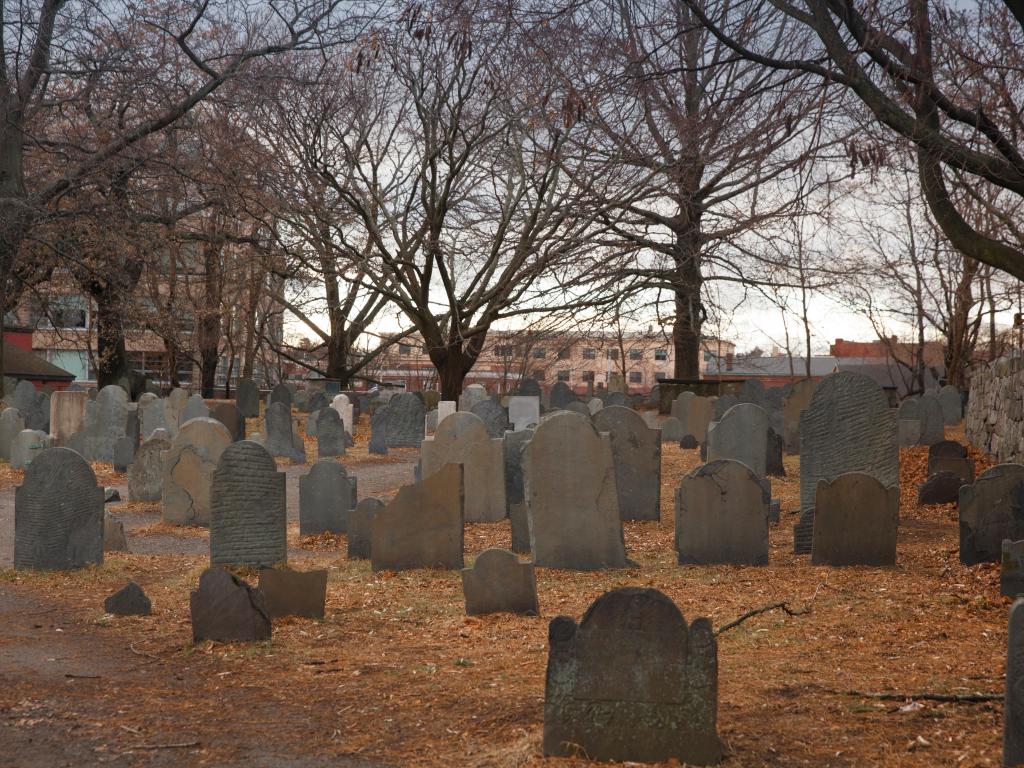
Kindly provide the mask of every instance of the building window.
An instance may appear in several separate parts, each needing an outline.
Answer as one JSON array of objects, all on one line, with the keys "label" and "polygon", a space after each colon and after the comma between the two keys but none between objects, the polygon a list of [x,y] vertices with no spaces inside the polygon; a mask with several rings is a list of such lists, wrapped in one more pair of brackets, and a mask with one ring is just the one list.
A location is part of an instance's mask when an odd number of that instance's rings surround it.
[{"label": "building window", "polygon": [[664,348],[660,348],[655,350],[654,357],[656,361],[668,361],[668,350]]},{"label": "building window", "polygon": [[533,357],[537,359],[544,359],[546,356],[546,349],[543,347],[538,347],[533,350]]},{"label": "building window", "polygon": [[399,343],[398,350],[400,355],[409,355],[411,352],[411,345],[403,343]]},{"label": "building window", "polygon": [[582,378],[583,382],[588,383],[593,383],[595,379],[595,371],[584,371],[582,374]]},{"label": "building window", "polygon": [[558,360],[565,360],[570,359],[571,355],[571,350],[567,348],[566,349],[562,349],[558,351]]},{"label": "building window", "polygon": [[582,355],[584,359],[596,359],[596,350],[593,348],[584,348]]},{"label": "building window", "polygon": [[557,373],[557,380],[561,382],[570,382],[570,370],[559,370]]},{"label": "building window", "polygon": [[508,346],[495,346],[495,353],[497,357],[508,358],[512,357],[512,347]]},{"label": "building window", "polygon": [[61,329],[85,329],[87,325],[87,315],[88,301],[84,296],[60,294],[42,298],[33,298],[30,323],[35,327]]},{"label": "building window", "polygon": [[630,350],[629,355],[629,359],[634,361],[643,360],[643,350]]},{"label": "building window", "polygon": [[664,372],[662,372],[658,371],[660,372],[655,372],[655,380],[658,381],[662,381],[666,379],[668,375]]},{"label": "building window", "polygon": [[609,349],[606,351],[607,359],[612,360],[618,360],[619,354],[619,349]]},{"label": "building window", "polygon": [[703,358],[706,362],[710,362],[714,359],[714,355],[711,351],[705,350],[703,354]]},{"label": "building window", "polygon": [[636,371],[631,371],[628,375],[630,383],[637,384],[642,383],[643,379],[642,372]]}]

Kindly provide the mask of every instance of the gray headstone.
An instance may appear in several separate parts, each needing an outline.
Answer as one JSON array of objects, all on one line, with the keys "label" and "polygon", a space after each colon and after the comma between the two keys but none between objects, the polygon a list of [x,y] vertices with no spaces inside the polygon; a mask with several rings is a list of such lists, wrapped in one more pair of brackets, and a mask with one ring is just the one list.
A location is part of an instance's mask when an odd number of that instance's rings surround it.
[{"label": "gray headstone", "polygon": [[452,463],[418,483],[400,488],[396,497],[374,516],[371,526],[371,563],[373,571],[389,570],[396,571],[423,568],[461,569],[463,565],[464,520],[462,498],[463,490],[463,467]]},{"label": "gray headstone", "polygon": [[539,397],[519,396],[513,396],[508,398],[508,419],[511,423],[510,429],[521,430],[537,424],[540,419],[540,402]]},{"label": "gray headstone", "polygon": [[800,427],[801,452],[800,485],[801,518],[794,530],[795,552],[807,554],[811,551],[815,498],[819,481],[832,480],[848,472],[864,472],[872,475],[886,488],[899,487],[899,458],[894,415],[882,390],[873,380],[861,374],[849,372],[839,372],[826,377],[819,382],[801,418]]},{"label": "gray headstone", "polygon": [[309,473],[299,478],[299,514],[300,536],[314,535],[326,532],[335,533],[346,533],[349,514],[356,505],[357,492],[355,476],[350,478],[343,465],[331,460],[321,460],[314,464]]},{"label": "gray headstone", "polygon": [[899,488],[895,485],[885,488],[874,475],[858,472],[844,473],[831,481],[823,479],[819,482],[816,498],[812,542],[812,564],[834,566],[893,566],[896,559],[899,506]]},{"label": "gray headstone", "polygon": [[50,426],[50,414],[51,404],[50,395],[44,391],[37,391],[33,388],[32,396],[25,409],[18,406],[22,412],[25,419],[26,428],[45,432],[49,432]]},{"label": "gray headstone", "polygon": [[104,511],[103,488],[97,486],[95,476],[89,465],[78,453],[66,448],[52,448],[39,454],[26,469],[23,484],[15,490],[14,568],[19,569],[66,570],[103,562],[103,519]]},{"label": "gray headstone", "polygon": [[494,522],[502,520],[507,515],[505,489],[503,440],[490,437],[482,420],[471,412],[458,411],[445,419],[438,427],[434,436],[423,441],[421,445],[421,464],[423,477],[429,477],[450,463],[464,466],[464,513],[466,522]]},{"label": "gray headstone", "polygon": [[766,473],[768,418],[766,411],[758,405],[748,402],[742,402],[727,411],[723,418],[708,430],[707,443],[707,460],[711,462],[720,459],[727,459],[743,462],[759,477],[764,477]]},{"label": "gray headstone", "polygon": [[963,409],[961,395],[959,389],[951,385],[945,385],[939,390],[938,397],[943,415],[945,425],[955,426],[961,422],[963,417]]},{"label": "gray headstone", "polygon": [[604,403],[605,407],[612,406],[628,407],[628,403],[627,396],[622,392],[610,392]]},{"label": "gray headstone", "polygon": [[104,603],[104,611],[109,614],[123,616],[138,615],[143,616],[151,614],[151,602],[142,589],[132,580],[127,585],[117,592],[107,597]]},{"label": "gray headstone", "polygon": [[505,476],[506,502],[511,525],[512,551],[519,553],[530,553],[528,520],[525,502],[522,462],[523,451],[535,432],[531,428],[522,430],[506,432],[503,442]]},{"label": "gray headstone", "polygon": [[707,442],[708,429],[712,421],[715,403],[708,397],[697,396],[687,399],[684,404],[686,411],[686,418],[682,420],[685,426],[684,437],[691,436],[693,445],[699,445]]},{"label": "gray headstone", "polygon": [[688,410],[688,402],[696,396],[695,392],[685,391],[679,394],[672,403],[671,410],[671,415],[677,418],[682,425],[685,433],[686,427],[686,422]]},{"label": "gray headstone", "polygon": [[371,434],[368,444],[368,451],[370,454],[387,455],[388,449],[387,434],[388,406],[383,406],[378,408],[371,414],[370,421]]},{"label": "gray headstone", "polygon": [[669,416],[660,424],[662,442],[669,442],[679,444],[682,440],[684,435],[682,422],[676,416]]},{"label": "gray headstone", "polygon": [[655,589],[623,588],[607,592],[590,606],[579,625],[566,615],[553,619],[548,630],[550,646],[545,689],[543,752],[549,756],[586,755],[589,760],[655,763],[675,759],[685,764],[704,765],[719,763],[724,751],[717,734],[717,645],[708,619],[696,619],[690,628],[670,598]]},{"label": "gray headstone", "polygon": [[134,461],[136,450],[136,442],[132,439],[126,436],[118,439],[115,445],[113,465],[115,472],[125,473]]},{"label": "gray headstone", "polygon": [[600,435],[588,419],[575,414],[560,412],[544,418],[523,453],[524,485],[534,563],[538,566],[582,570],[624,567],[628,566],[618,505],[611,437]]},{"label": "gray headstone", "polygon": [[102,388],[96,396],[95,407],[87,410],[86,444],[87,458],[94,461],[112,462],[114,457],[114,448],[117,440],[127,435],[127,417],[128,395],[119,385],[109,385]]},{"label": "gray headstone", "polygon": [[211,486],[213,475],[223,452],[231,443],[230,434],[220,422],[209,418],[192,420],[184,424],[173,440],[170,449],[163,457],[163,474],[161,500],[161,514],[164,522],[181,525],[209,525],[211,509]]},{"label": "gray headstone", "polygon": [[485,387],[481,384],[472,384],[465,387],[458,400],[458,410],[463,411],[471,411],[474,405],[489,398]]},{"label": "gray headstone", "polygon": [[316,619],[324,619],[327,581],[327,571],[323,569],[303,572],[283,569],[261,568],[259,576],[259,589],[264,595],[268,614],[272,620],[292,616]]},{"label": "gray headstone", "polygon": [[679,564],[700,564],[767,565],[769,560],[768,535],[769,499],[765,497],[761,481],[746,464],[732,460],[716,460],[700,466],[682,479],[675,493],[676,547]]},{"label": "gray headstone", "polygon": [[592,420],[598,432],[606,432],[610,435],[614,464],[620,519],[625,520],[660,520],[661,456],[661,444],[659,431],[650,429],[640,415],[627,407],[614,405],[603,408]]},{"label": "gray headstone", "polygon": [[193,394],[187,401],[180,417],[180,423],[183,424],[194,418],[210,418],[210,410],[200,394]]},{"label": "gray headstone", "polygon": [[940,471],[930,475],[925,482],[918,485],[918,503],[924,505],[956,503],[958,499],[961,485],[968,484],[973,481],[962,479],[958,473],[947,471]]},{"label": "gray headstone", "polygon": [[800,421],[802,412],[809,405],[818,382],[809,379],[805,379],[793,383],[792,387],[784,399],[782,411],[783,415],[783,439],[786,452],[793,456],[801,453],[800,438]]},{"label": "gray headstone", "polygon": [[419,447],[425,436],[425,407],[421,399],[417,397],[412,393],[399,393],[391,398],[386,409],[386,418],[385,435],[388,448],[397,447]]},{"label": "gray headstone", "polygon": [[316,391],[311,394],[308,400],[306,407],[309,412],[311,412],[329,407],[331,404],[326,395],[323,391]]},{"label": "gray headstone", "polygon": [[164,418],[166,426],[170,431],[172,436],[176,434],[179,427],[184,424],[183,414],[189,398],[188,393],[180,388],[174,388],[163,401],[165,412]]},{"label": "gray headstone", "polygon": [[1005,539],[1002,542],[1000,578],[1000,589],[1001,595],[1014,598],[1024,593],[1024,540],[1016,541]]},{"label": "gray headstone", "polygon": [[280,383],[271,390],[268,401],[268,405],[279,403],[285,406],[289,410],[289,415],[293,402],[292,390],[286,383]]},{"label": "gray headstone", "polygon": [[553,410],[562,409],[567,409],[570,403],[578,402],[576,395],[566,383],[562,382],[556,382],[551,389],[550,396],[550,406]]},{"label": "gray headstone", "polygon": [[162,494],[164,469],[163,464],[163,453],[171,450],[172,444],[170,439],[164,436],[166,432],[161,431],[142,444],[136,453],[128,472],[128,486],[129,502],[153,502],[161,500]]},{"label": "gray headstone", "polygon": [[541,398],[542,393],[541,387],[538,382],[532,378],[527,378],[522,380],[517,390],[517,395],[521,396]]},{"label": "gray headstone", "polygon": [[937,396],[927,394],[918,399],[920,430],[919,444],[929,446],[944,439],[944,427],[945,423],[941,404]]},{"label": "gray headstone", "polygon": [[286,457],[302,463],[305,459],[304,451],[300,452],[297,447],[297,436],[294,430],[290,407],[280,402],[273,402],[265,411],[265,447],[272,457]]},{"label": "gray headstone", "polygon": [[83,392],[60,391],[52,394],[50,402],[50,432],[54,438],[55,445],[62,446],[67,446],[72,436],[84,430],[86,407],[88,400],[87,394]]},{"label": "gray headstone", "polygon": [[475,404],[470,412],[479,417],[483,422],[489,436],[493,438],[502,438],[509,427],[509,418],[504,408],[492,400],[488,399]]},{"label": "gray headstone", "polygon": [[737,397],[739,403],[749,403],[764,407],[766,395],[762,382],[756,379],[749,379],[744,381]]},{"label": "gray headstone", "polygon": [[574,413],[576,413],[589,419],[591,417],[592,413],[589,407],[585,404],[577,400],[574,400],[566,405],[563,410]]},{"label": "gray headstone", "polygon": [[222,454],[213,477],[211,493],[210,536],[211,565],[236,566],[271,566],[287,561],[285,482],[285,474],[278,471],[273,457],[261,446],[249,440],[230,444]]},{"label": "gray headstone", "polygon": [[198,589],[190,593],[190,610],[194,641],[237,642],[248,642],[266,640],[271,637],[272,625],[263,593],[221,568],[209,568],[201,575]]},{"label": "gray headstone", "polygon": [[138,411],[140,422],[140,431],[142,440],[147,440],[156,429],[168,429],[166,417],[167,411],[164,401],[154,395],[146,393],[138,401]]},{"label": "gray headstone", "polygon": [[243,378],[238,381],[236,392],[236,406],[244,418],[254,418],[259,416],[259,391],[256,385],[251,379]]},{"label": "gray headstone", "polygon": [[226,402],[216,403],[211,412],[211,417],[222,423],[228,430],[234,442],[245,439],[246,434],[245,421],[235,404]]},{"label": "gray headstone", "polygon": [[515,554],[507,550],[491,548],[484,551],[475,559],[473,566],[462,570],[462,584],[467,616],[504,612],[531,615],[539,614],[534,568],[531,563],[520,563]]},{"label": "gray headstone", "polygon": [[734,395],[726,394],[716,398],[713,406],[712,421],[719,421],[729,409],[739,403],[738,399]]},{"label": "gray headstone", "polygon": [[124,551],[128,551],[127,541],[124,529],[123,522],[110,513],[105,511],[104,516],[104,525],[103,546],[104,552]]},{"label": "gray headstone", "polygon": [[349,560],[362,559],[370,559],[371,553],[372,523],[377,513],[385,507],[384,502],[371,496],[360,501],[349,514],[347,524],[347,555]]},{"label": "gray headstone", "polygon": [[968,454],[966,447],[957,441],[953,440],[942,440],[929,446],[928,456],[929,460],[939,457],[960,458],[967,458]]},{"label": "gray headstone", "polygon": [[345,428],[341,417],[337,411],[332,408],[324,408],[319,411],[316,436],[319,458],[344,456],[346,451]]},{"label": "gray headstone", "polygon": [[1003,766],[1017,766],[1024,763],[1024,600],[1018,598],[1012,605],[1009,614],[1008,641],[1005,683],[1003,750]]},{"label": "gray headstone", "polygon": [[24,429],[15,436],[11,449],[10,465],[12,469],[24,469],[42,452],[51,446],[51,439],[44,431]]},{"label": "gray headstone", "polygon": [[959,494],[960,560],[965,565],[973,565],[982,562],[996,562],[1000,559],[1003,539],[1017,540],[1024,539],[1024,464],[999,464],[983,472],[972,485],[961,486]]}]

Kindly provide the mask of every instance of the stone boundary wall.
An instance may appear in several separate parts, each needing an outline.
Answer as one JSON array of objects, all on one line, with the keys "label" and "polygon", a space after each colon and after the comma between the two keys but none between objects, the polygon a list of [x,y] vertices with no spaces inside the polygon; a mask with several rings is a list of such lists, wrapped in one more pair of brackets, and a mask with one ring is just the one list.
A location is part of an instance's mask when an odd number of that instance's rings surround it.
[{"label": "stone boundary wall", "polygon": [[973,370],[970,380],[970,395],[964,420],[966,438],[974,447],[995,457],[1000,463],[1013,462],[1024,462],[1024,358],[1000,358]]}]

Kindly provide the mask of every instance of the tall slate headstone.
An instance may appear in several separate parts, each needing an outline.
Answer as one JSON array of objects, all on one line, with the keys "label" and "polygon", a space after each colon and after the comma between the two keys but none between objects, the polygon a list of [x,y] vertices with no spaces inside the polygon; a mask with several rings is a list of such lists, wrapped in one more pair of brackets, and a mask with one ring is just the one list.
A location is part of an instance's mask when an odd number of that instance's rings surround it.
[{"label": "tall slate headstone", "polygon": [[1003,746],[1003,766],[1016,766],[1024,764],[1024,599],[1017,598],[1010,609],[1009,618],[1005,684]]},{"label": "tall slate headstone", "polygon": [[707,461],[711,462],[720,459],[727,459],[743,462],[760,478],[765,476],[767,451],[768,415],[764,409],[757,405],[749,402],[741,402],[732,408],[708,431],[707,444]]},{"label": "tall slate headstone", "polygon": [[370,438],[368,442],[368,451],[370,454],[387,455],[388,450],[387,435],[388,406],[380,406],[370,415],[370,427],[371,431]]},{"label": "tall slate headstone", "polygon": [[400,447],[418,447],[425,437],[424,422],[425,407],[423,401],[412,393],[405,392],[393,396],[387,405],[385,432],[387,448]]},{"label": "tall slate headstone", "polygon": [[655,589],[621,588],[602,595],[588,609],[579,624],[566,615],[554,618],[549,627],[549,652],[545,688],[543,750],[546,756],[574,756],[580,752],[592,760],[653,763],[673,760],[697,766],[720,762],[724,750],[717,734],[717,645],[709,620],[701,618],[689,626],[671,599]]},{"label": "tall slate headstone", "polygon": [[511,530],[512,551],[518,553],[530,553],[529,525],[525,500],[522,461],[523,451],[535,432],[532,428],[523,430],[506,432],[503,443],[505,474],[506,501]]},{"label": "tall slate headstone", "polygon": [[347,555],[349,560],[362,559],[370,559],[371,555],[372,525],[377,513],[385,507],[384,502],[372,496],[359,501],[355,508],[348,515],[346,538],[347,542]]},{"label": "tall slate headstone", "polygon": [[279,403],[285,406],[290,413],[293,403],[293,396],[291,388],[285,383],[279,383],[271,390],[268,401],[268,405]]},{"label": "tall slate headstone", "polygon": [[290,408],[279,401],[270,404],[265,413],[265,447],[272,457],[286,457],[300,462],[305,460],[305,454],[297,449],[297,437],[295,433]]},{"label": "tall slate headstone", "polygon": [[14,568],[19,569],[65,570],[103,562],[104,490],[96,484],[95,475],[88,464],[78,453],[66,448],[51,448],[38,455],[26,469],[23,483],[15,492]]},{"label": "tall slate headstone", "polygon": [[163,456],[163,476],[161,502],[161,512],[164,522],[181,525],[209,525],[211,509],[211,486],[213,475],[223,452],[231,443],[230,433],[219,421],[208,419],[192,419],[184,425],[173,439],[170,450]]},{"label": "tall slate headstone", "polygon": [[490,437],[482,420],[471,412],[458,411],[440,423],[433,437],[425,439],[421,445],[422,477],[427,478],[449,464],[458,464],[464,467],[464,509],[466,522],[495,522],[504,519],[506,511],[503,443],[501,439]]},{"label": "tall slate headstone", "polygon": [[278,472],[273,457],[260,445],[251,441],[240,441],[230,445],[223,451],[213,476],[211,495],[210,538],[211,566],[272,566],[287,561],[285,481],[285,473]]},{"label": "tall slate headstone", "polygon": [[171,451],[172,445],[165,429],[152,436],[140,446],[128,471],[128,499],[133,502],[150,502],[161,501],[162,495],[164,470],[163,465],[163,453]]},{"label": "tall slate headstone", "polygon": [[318,411],[316,436],[319,458],[324,458],[344,456],[346,452],[345,430],[342,418],[334,408],[324,408]]},{"label": "tall slate headstone", "polygon": [[210,410],[200,394],[194,394],[188,398],[180,418],[180,423],[183,424],[194,418],[210,418]]},{"label": "tall slate headstone", "polygon": [[997,562],[1000,558],[1003,539],[1017,540],[1024,539],[1024,464],[999,464],[981,473],[972,485],[963,485],[959,492],[960,561],[967,566],[983,562]]},{"label": "tall slate headstone", "polygon": [[211,417],[222,423],[228,430],[234,442],[245,439],[246,435],[246,429],[245,420],[235,404],[228,402],[220,402],[215,405],[211,412]]},{"label": "tall slate headstone", "polygon": [[98,392],[94,408],[87,411],[87,421],[89,421],[88,414],[92,414],[91,423],[87,423],[86,451],[90,460],[97,461],[112,462],[114,457],[114,447],[118,439],[127,435],[128,394],[119,385],[107,385]]},{"label": "tall slate headstone", "polygon": [[339,463],[329,460],[321,460],[314,464],[309,472],[299,478],[299,519],[300,535],[307,536],[325,533],[346,533],[348,517],[356,505],[357,491],[355,477],[349,477],[345,468]]},{"label": "tall slate headstone", "polygon": [[509,427],[509,419],[507,411],[499,404],[489,399],[475,404],[470,412],[479,417],[483,422],[490,438],[502,438],[505,432]]},{"label": "tall slate headstone", "polygon": [[236,406],[244,418],[254,418],[259,416],[259,391],[253,380],[248,378],[243,378],[238,381],[236,392]]},{"label": "tall slate headstone", "polygon": [[660,520],[661,456],[661,443],[659,431],[649,428],[642,417],[626,406],[607,406],[594,416],[593,422],[598,432],[605,432],[610,434],[620,517],[623,520]]},{"label": "tall slate headstone", "polygon": [[785,450],[789,455],[799,455],[801,451],[800,442],[800,421],[802,412],[809,405],[817,384],[816,380],[804,379],[793,383],[792,387],[784,398],[782,410],[783,416],[783,439]]},{"label": "tall slate headstone", "polygon": [[942,410],[945,425],[955,426],[961,422],[963,418],[963,408],[961,394],[958,388],[952,385],[947,384],[941,388],[938,394],[938,398]]},{"label": "tall slate headstone", "polygon": [[936,395],[926,394],[918,399],[920,429],[920,436],[917,444],[929,446],[944,439],[944,430],[945,422],[941,403]]}]

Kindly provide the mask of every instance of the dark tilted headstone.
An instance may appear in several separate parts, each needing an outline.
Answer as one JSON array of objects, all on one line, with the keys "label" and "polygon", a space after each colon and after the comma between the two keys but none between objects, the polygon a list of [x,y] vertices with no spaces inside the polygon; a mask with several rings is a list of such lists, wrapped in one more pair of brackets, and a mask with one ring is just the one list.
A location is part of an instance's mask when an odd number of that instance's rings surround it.
[{"label": "dark tilted headstone", "polygon": [[615,482],[615,473],[610,436],[599,434],[589,420],[573,413],[556,413],[543,420],[524,451],[523,458],[525,496],[530,524],[531,550],[536,566],[582,570],[626,567],[629,563],[626,554]]},{"label": "dark tilted headstone", "polygon": [[265,418],[265,446],[270,455],[276,457],[285,457],[302,463],[305,459],[304,450],[300,451],[297,446],[297,436],[294,431],[290,408],[280,402],[274,402],[266,409]]},{"label": "dark tilted headstone", "polygon": [[25,470],[23,484],[15,490],[14,568],[19,569],[66,570],[103,562],[104,491],[97,485],[93,470],[79,454],[67,448],[51,448],[40,453]]},{"label": "dark tilted headstone", "polygon": [[397,571],[420,568],[462,569],[463,565],[464,520],[463,505],[463,467],[457,464],[450,464],[418,483],[400,488],[397,495],[385,508],[378,511],[372,522],[371,547],[372,571],[389,570]]},{"label": "dark tilted headstone", "polygon": [[929,446],[928,457],[930,460],[934,457],[943,457],[966,458],[968,455],[967,448],[962,444],[954,440],[941,440]]},{"label": "dark tilted headstone", "polygon": [[291,616],[318,619],[323,619],[325,614],[327,570],[316,570],[304,572],[283,569],[261,568],[259,576],[259,589],[264,595],[268,614],[271,620]]},{"label": "dark tilted headstone", "polygon": [[1024,594],[1024,540],[1016,541],[1005,539],[1002,542],[1000,580],[1000,591],[1003,596],[1014,597]]},{"label": "dark tilted headstone", "polygon": [[258,388],[252,379],[244,378],[238,381],[236,392],[236,405],[243,418],[256,418],[259,414],[259,403],[260,397]]},{"label": "dark tilted headstone", "polygon": [[515,554],[507,550],[491,548],[484,551],[476,559],[473,566],[462,570],[462,584],[467,615],[478,615],[503,612],[531,615],[539,615],[539,609],[533,563],[520,563]]},{"label": "dark tilted headstone", "polygon": [[134,461],[136,450],[136,441],[126,436],[118,439],[115,444],[113,462],[115,472],[125,473]]},{"label": "dark tilted headstone", "polygon": [[284,383],[280,383],[271,390],[269,397],[268,404],[280,403],[286,407],[290,413],[293,402],[293,398],[292,389]]},{"label": "dark tilted headstone", "polygon": [[299,478],[299,514],[300,536],[307,536],[325,533],[346,533],[349,513],[356,506],[357,490],[355,477],[350,478],[342,465],[332,460],[322,460],[314,464],[309,473]]},{"label": "dark tilted headstone", "polygon": [[843,474],[831,481],[820,480],[816,497],[812,544],[812,565],[844,566],[861,565],[872,566],[895,566],[899,509],[899,490],[897,486],[886,488],[872,474],[852,472]]},{"label": "dark tilted headstone", "polygon": [[104,552],[128,551],[127,541],[124,529],[123,522],[110,513],[105,511],[104,516],[104,521],[103,546]]},{"label": "dark tilted headstone", "polygon": [[380,499],[369,497],[360,501],[350,513],[347,522],[347,554],[349,560],[360,559],[370,559],[371,555],[372,525],[375,515],[386,506]]},{"label": "dark tilted headstone", "polygon": [[132,580],[127,585],[117,592],[107,597],[104,603],[104,611],[109,614],[124,616],[146,616],[151,614],[151,602],[142,589]]},{"label": "dark tilted headstone", "polygon": [[731,460],[715,460],[699,467],[682,479],[675,493],[676,548],[679,564],[701,564],[767,565],[769,556],[768,545],[768,502],[761,481],[744,463]]},{"label": "dark tilted headstone", "polygon": [[717,645],[708,619],[698,619],[689,627],[673,601],[655,589],[622,588],[604,594],[590,606],[579,625],[570,617],[558,616],[549,624],[549,653],[545,689],[543,751],[546,756],[574,756],[581,754],[592,760],[655,763],[674,759],[687,764],[706,765],[719,763],[724,751],[717,734]]},{"label": "dark tilted headstone", "polygon": [[274,460],[263,447],[253,441],[241,441],[232,444],[224,450],[213,476],[211,492],[210,541],[211,564],[229,566],[271,566],[287,561],[285,475],[277,470]]},{"label": "dark tilted headstone", "polygon": [[604,408],[593,416],[593,423],[598,432],[610,434],[620,517],[623,520],[660,520],[661,456],[661,443],[658,431],[650,429],[640,415],[627,407],[611,405]]},{"label": "dark tilted headstone", "polygon": [[245,438],[246,434],[245,420],[238,408],[232,403],[224,402],[216,404],[211,412],[211,417],[224,424],[231,436],[234,443]]},{"label": "dark tilted headstone", "polygon": [[816,386],[810,402],[802,413],[800,424],[801,457],[800,478],[800,522],[794,526],[794,550],[798,555],[811,552],[815,499],[820,480],[832,480],[848,472],[864,472],[872,475],[886,488],[899,487],[899,462],[895,419],[882,388],[866,375],[849,372],[839,372],[825,377]]},{"label": "dark tilted headstone", "polygon": [[999,464],[983,472],[972,485],[961,485],[959,496],[960,561],[965,565],[973,565],[982,562],[997,562],[1001,556],[1002,543],[1004,539],[1017,540],[1024,539],[1024,464]]},{"label": "dark tilted headstone", "polygon": [[1017,599],[1009,611],[1008,644],[1005,680],[1003,754],[1002,766],[1018,766],[1024,763],[1024,599]]},{"label": "dark tilted headstone", "polygon": [[962,484],[969,484],[973,483],[975,478],[974,473],[975,469],[973,460],[968,458],[957,458],[941,456],[929,458],[928,471],[929,476],[943,472],[947,472],[955,475],[961,480]]},{"label": "dark tilted headstone", "polygon": [[386,413],[386,424],[385,435],[387,447],[419,447],[425,436],[425,407],[423,401],[412,393],[399,393],[390,399]]},{"label": "dark tilted headstone", "polygon": [[327,407],[320,410],[317,420],[317,428],[316,435],[319,458],[326,458],[344,456],[346,452],[345,430],[342,418],[338,412],[332,408]]},{"label": "dark tilted headstone", "polygon": [[148,501],[160,501],[162,494],[164,469],[162,453],[171,449],[172,444],[165,430],[159,430],[139,448],[128,471],[128,499],[133,502]]},{"label": "dark tilted headstone", "polygon": [[783,477],[786,476],[786,472],[783,460],[783,441],[782,436],[769,426],[767,433],[766,464],[766,475]]},{"label": "dark tilted headstone", "polygon": [[534,432],[531,428],[522,430],[507,432],[503,440],[506,498],[511,527],[512,541],[512,551],[526,554],[530,553],[528,521],[525,503],[522,455],[528,441],[533,437]]},{"label": "dark tilted headstone", "polygon": [[567,409],[570,403],[578,402],[576,395],[566,383],[562,382],[556,382],[553,386],[550,393],[550,406],[552,410],[563,409]]},{"label": "dark tilted headstone", "polygon": [[201,574],[198,589],[190,593],[190,610],[194,641],[243,642],[266,640],[271,637],[272,626],[264,595],[222,568],[212,567]]},{"label": "dark tilted headstone", "polygon": [[370,419],[371,434],[368,444],[368,451],[370,454],[387,455],[388,449],[387,434],[388,406],[383,406],[378,408],[371,414]]},{"label": "dark tilted headstone", "polygon": [[499,404],[489,399],[475,404],[471,409],[471,413],[475,414],[483,421],[489,436],[493,438],[502,438],[509,427],[508,412]]},{"label": "dark tilted headstone", "polygon": [[926,505],[954,503],[958,501],[960,486],[965,483],[958,473],[946,471],[940,471],[929,476],[926,481],[918,485],[918,503]]}]

